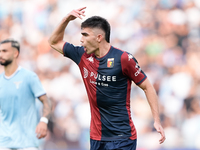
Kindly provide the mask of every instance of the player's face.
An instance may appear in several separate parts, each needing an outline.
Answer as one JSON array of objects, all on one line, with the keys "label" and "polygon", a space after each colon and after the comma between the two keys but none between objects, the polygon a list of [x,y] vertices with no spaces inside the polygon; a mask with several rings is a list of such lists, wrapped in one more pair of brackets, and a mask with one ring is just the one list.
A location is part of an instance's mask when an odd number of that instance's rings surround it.
[{"label": "player's face", "polygon": [[6,66],[12,63],[13,59],[14,59],[15,51],[13,48],[12,46],[11,48],[11,43],[9,42],[10,43],[6,43],[0,44],[0,64],[4,66]]},{"label": "player's face", "polygon": [[87,28],[83,28],[81,32],[82,36],[80,42],[81,40],[81,45],[83,46],[85,51],[86,51],[87,54],[95,53],[95,50],[96,52],[99,48],[97,40],[97,35],[95,33],[95,29]]}]

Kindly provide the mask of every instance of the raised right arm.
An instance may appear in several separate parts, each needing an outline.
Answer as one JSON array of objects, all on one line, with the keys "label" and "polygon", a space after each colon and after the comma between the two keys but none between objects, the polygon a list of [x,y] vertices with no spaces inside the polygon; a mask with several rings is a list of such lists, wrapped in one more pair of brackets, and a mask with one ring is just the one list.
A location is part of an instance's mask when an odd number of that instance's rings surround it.
[{"label": "raised right arm", "polygon": [[64,17],[57,27],[53,32],[50,37],[48,41],[51,47],[56,50],[62,54],[63,54],[63,51],[62,51],[64,43],[66,42],[64,40],[63,42],[64,34],[65,29],[69,22],[77,18],[83,19],[82,18],[81,16],[86,16],[84,15],[85,11],[83,10],[87,7],[83,7],[75,10],[73,10],[65,17]]}]

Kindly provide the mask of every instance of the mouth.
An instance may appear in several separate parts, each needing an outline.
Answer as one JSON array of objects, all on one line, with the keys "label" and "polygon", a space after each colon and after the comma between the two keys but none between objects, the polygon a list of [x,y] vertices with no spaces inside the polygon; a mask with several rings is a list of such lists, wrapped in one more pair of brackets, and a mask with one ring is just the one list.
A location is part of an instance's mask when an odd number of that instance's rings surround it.
[{"label": "mouth", "polygon": [[7,61],[5,59],[1,58],[0,57],[0,61],[1,63]]}]

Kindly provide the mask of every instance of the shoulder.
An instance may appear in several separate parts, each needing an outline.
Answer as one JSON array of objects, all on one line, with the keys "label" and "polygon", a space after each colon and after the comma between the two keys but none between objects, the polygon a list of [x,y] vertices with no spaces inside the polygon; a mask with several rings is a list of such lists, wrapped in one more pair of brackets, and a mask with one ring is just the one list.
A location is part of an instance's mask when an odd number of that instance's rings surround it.
[{"label": "shoulder", "polygon": [[110,50],[116,55],[122,55],[125,51],[122,50],[113,46],[112,45]]},{"label": "shoulder", "polygon": [[116,62],[120,62],[121,60],[122,54],[123,56],[124,51],[118,48],[111,46],[110,51],[108,53],[107,57],[112,58],[114,58]]},{"label": "shoulder", "polygon": [[130,61],[133,59],[135,61],[136,61],[135,57],[131,54],[125,51],[123,51],[123,53],[121,57],[121,61],[129,62]]},{"label": "shoulder", "polygon": [[22,67],[21,66],[19,71],[24,75],[28,77],[33,77],[38,75],[34,72],[25,68]]},{"label": "shoulder", "polygon": [[134,56],[130,53],[126,51],[120,49],[112,46],[112,48],[111,48],[116,55],[122,55],[120,56],[124,59],[127,59],[128,61],[128,57],[130,59],[134,58],[132,59],[135,59]]},{"label": "shoulder", "polygon": [[114,54],[115,58],[120,59],[118,60],[122,63],[126,63],[124,64],[132,62],[137,63],[137,61],[134,56],[130,53],[128,52],[115,47],[112,47],[111,50],[113,52],[111,52],[113,56]]},{"label": "shoulder", "polygon": [[136,59],[133,55],[127,52],[124,52],[121,57],[121,64],[123,67],[124,68],[128,68],[132,66],[137,66],[138,65],[138,61]]}]

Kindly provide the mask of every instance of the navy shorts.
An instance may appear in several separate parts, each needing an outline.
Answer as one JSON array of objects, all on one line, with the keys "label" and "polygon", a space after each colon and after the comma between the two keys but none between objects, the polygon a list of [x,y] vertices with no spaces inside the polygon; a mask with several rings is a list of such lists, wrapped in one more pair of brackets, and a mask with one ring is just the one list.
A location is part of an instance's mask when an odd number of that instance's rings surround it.
[{"label": "navy shorts", "polygon": [[129,139],[125,139],[114,141],[99,141],[90,139],[90,150],[136,150],[137,140],[138,139],[133,140]]}]

